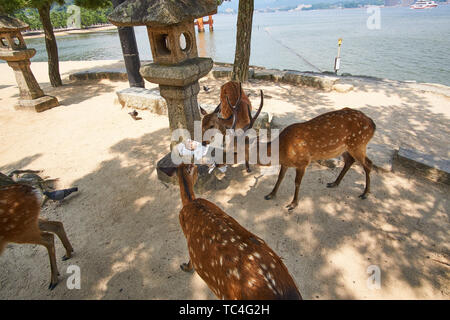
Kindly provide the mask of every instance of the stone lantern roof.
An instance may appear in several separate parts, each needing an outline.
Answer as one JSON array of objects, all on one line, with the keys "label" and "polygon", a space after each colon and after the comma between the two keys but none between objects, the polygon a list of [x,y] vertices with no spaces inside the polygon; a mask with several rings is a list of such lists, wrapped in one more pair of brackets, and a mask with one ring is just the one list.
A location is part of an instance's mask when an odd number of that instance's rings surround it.
[{"label": "stone lantern roof", "polygon": [[0,32],[5,32],[20,31],[28,29],[29,27],[27,24],[22,21],[12,17],[5,15],[0,15]]},{"label": "stone lantern roof", "polygon": [[116,8],[109,17],[110,22],[118,26],[138,26],[145,25],[149,27],[164,27],[181,23],[187,21],[192,21],[197,18],[217,13],[217,0],[127,0]]}]

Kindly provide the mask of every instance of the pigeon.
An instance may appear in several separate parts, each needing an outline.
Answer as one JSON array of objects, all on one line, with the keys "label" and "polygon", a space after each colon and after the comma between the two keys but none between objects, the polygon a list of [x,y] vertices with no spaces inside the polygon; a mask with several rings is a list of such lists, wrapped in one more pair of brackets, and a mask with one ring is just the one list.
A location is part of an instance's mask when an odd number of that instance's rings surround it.
[{"label": "pigeon", "polygon": [[138,112],[136,110],[132,110],[134,111],[132,112],[127,113],[130,114],[131,117],[135,120],[139,120],[143,119],[140,117],[136,117],[138,116]]},{"label": "pigeon", "polygon": [[60,201],[62,200],[72,193],[78,191],[78,189],[77,187],[73,187],[73,188],[58,190],[50,192],[46,191],[42,193],[47,196],[50,199],[56,201]]},{"label": "pigeon", "polygon": [[208,91],[212,90],[208,87],[207,86],[203,86],[203,90],[208,93],[210,92]]}]

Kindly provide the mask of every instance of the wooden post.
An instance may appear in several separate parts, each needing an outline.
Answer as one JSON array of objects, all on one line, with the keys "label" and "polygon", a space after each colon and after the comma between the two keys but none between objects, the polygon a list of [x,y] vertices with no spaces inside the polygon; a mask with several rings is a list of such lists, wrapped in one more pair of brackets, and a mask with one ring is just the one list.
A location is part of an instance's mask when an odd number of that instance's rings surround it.
[{"label": "wooden post", "polygon": [[[118,27],[118,32],[123,54],[124,60],[129,82],[130,87],[139,87],[144,88],[145,84],[143,79],[139,72],[141,66],[140,61],[135,35],[133,27]],[[114,8],[124,2],[126,0],[112,0]]]},{"label": "wooden post", "polygon": [[198,32],[202,32],[206,31],[204,29],[203,18],[198,18],[197,20]]}]

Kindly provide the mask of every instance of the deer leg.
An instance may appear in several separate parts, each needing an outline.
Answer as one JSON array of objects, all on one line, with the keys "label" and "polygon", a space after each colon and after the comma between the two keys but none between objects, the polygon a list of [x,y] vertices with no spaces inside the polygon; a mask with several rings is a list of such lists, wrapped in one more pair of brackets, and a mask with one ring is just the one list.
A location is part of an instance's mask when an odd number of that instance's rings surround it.
[{"label": "deer leg", "polygon": [[265,196],[265,199],[268,200],[272,199],[275,197],[281,182],[282,181],[284,177],[288,167],[284,166],[281,166],[278,178],[276,183],[271,193]]},{"label": "deer leg", "polygon": [[50,291],[54,289],[58,283],[58,271],[56,261],[55,252],[54,239],[54,235],[50,233],[45,232],[41,232],[41,239],[35,242],[37,244],[43,245],[47,248],[50,261],[51,273],[51,281],[49,287]]},{"label": "deer leg", "polygon": [[249,174],[251,171],[251,169],[250,169],[248,160],[245,161],[246,170]]},{"label": "deer leg", "polygon": [[184,263],[180,265],[181,270],[182,270],[186,272],[193,272],[193,268],[194,270],[192,263],[190,259],[188,263]]},{"label": "deer leg", "polygon": [[365,145],[363,149],[352,151],[348,151],[350,152],[352,157],[356,159],[363,167],[365,172],[366,180],[366,185],[364,191],[359,197],[359,198],[364,199],[366,199],[368,194],[370,191],[370,174],[372,167],[372,161],[366,157],[365,150]]},{"label": "deer leg", "polygon": [[369,158],[365,157],[365,162],[363,166],[365,171],[366,179],[366,184],[364,192],[359,197],[362,199],[366,199],[368,194],[370,193],[370,174],[372,167],[372,162]]},{"label": "deer leg", "polygon": [[348,152],[344,152],[346,153],[343,153],[343,156],[345,163],[343,168],[339,175],[335,181],[331,183],[328,183],[327,186],[329,188],[337,187],[340,183],[343,178],[349,169],[355,161],[355,160]]},{"label": "deer leg", "polygon": [[300,187],[301,181],[306,169],[306,165],[305,167],[298,168],[296,169],[295,186],[295,190],[294,197],[291,203],[287,206],[288,210],[288,211],[292,211],[298,205],[298,201],[299,187]]},{"label": "deer leg", "polygon": [[64,261],[69,259],[72,257],[73,249],[69,240],[67,236],[62,223],[58,221],[48,221],[40,219],[39,218],[38,222],[40,230],[43,231],[55,233],[61,241],[66,250],[66,255],[63,256],[62,260]]},{"label": "deer leg", "polygon": [[246,135],[245,140],[246,145],[245,152],[245,157],[246,155],[245,164],[246,170],[249,174],[251,171],[251,170],[249,166],[249,152],[250,152],[247,148],[248,143],[249,145],[249,139]]}]

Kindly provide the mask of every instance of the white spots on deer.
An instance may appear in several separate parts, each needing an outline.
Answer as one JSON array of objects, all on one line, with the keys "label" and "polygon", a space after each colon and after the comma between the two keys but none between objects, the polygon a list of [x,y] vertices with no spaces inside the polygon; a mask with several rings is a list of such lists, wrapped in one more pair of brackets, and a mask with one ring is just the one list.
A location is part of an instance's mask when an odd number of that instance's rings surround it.
[{"label": "white spots on deer", "polygon": [[230,277],[233,276],[239,280],[240,278],[240,274],[238,270],[236,269],[238,268],[234,268],[230,270],[228,270],[227,274],[228,272],[228,278],[232,278]]}]

